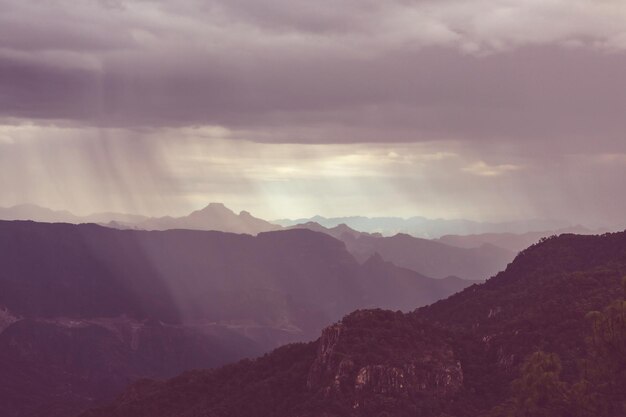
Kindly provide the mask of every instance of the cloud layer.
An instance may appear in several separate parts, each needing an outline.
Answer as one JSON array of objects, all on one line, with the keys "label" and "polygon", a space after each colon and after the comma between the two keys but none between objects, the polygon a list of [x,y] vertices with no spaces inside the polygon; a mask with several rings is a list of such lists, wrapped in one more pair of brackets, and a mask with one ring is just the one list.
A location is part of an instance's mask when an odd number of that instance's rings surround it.
[{"label": "cloud layer", "polygon": [[96,129],[25,125],[0,128],[0,206],[31,202],[85,214],[101,211],[118,211],[156,215],[183,215],[212,201],[221,201],[236,210],[246,210],[266,218],[297,217],[321,214],[329,216],[359,215],[388,215],[457,218],[462,217],[487,221],[525,219],[539,217],[586,223],[592,226],[626,226],[623,215],[626,205],[621,192],[626,171],[626,153],[570,153],[552,156],[549,160],[531,155],[489,153],[464,143],[443,141],[425,143],[271,144],[231,139],[225,129],[163,129],[146,132],[123,129]]},{"label": "cloud layer", "polygon": [[0,203],[5,205],[28,201],[84,211],[115,209],[174,215],[216,199],[270,217],[349,214],[368,206],[367,214],[385,214],[514,218],[534,216],[563,216],[576,221],[618,222],[626,207],[621,181],[626,169],[626,3],[622,0],[319,0],[212,0],[57,0],[35,1],[0,0]]},{"label": "cloud layer", "polygon": [[506,0],[384,0],[298,1],[272,0],[261,3],[252,0],[176,1],[85,1],[53,0],[38,2],[0,0],[0,114],[6,118],[70,121],[94,126],[145,127],[208,125],[225,127],[250,140],[273,142],[329,142],[424,141],[442,139],[520,141],[572,139],[578,142],[600,135],[613,144],[622,140],[626,124],[621,114],[626,105],[626,4],[619,0],[588,1],[578,0],[520,1]]}]

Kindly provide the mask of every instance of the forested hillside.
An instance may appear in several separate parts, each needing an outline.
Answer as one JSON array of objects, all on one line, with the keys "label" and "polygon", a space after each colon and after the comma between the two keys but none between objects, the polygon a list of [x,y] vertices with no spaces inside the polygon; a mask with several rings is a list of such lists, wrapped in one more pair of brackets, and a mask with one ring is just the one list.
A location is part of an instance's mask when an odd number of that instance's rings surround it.
[{"label": "forested hillside", "polygon": [[144,381],[134,385],[112,405],[85,413],[83,417],[246,416],[302,417],[325,416],[396,416],[473,417],[478,415],[501,416],[623,416],[626,392],[622,389],[626,370],[623,277],[626,273],[626,232],[598,236],[565,235],[548,239],[527,249],[503,272],[481,285],[475,285],[447,299],[407,314],[377,310],[361,310],[348,315],[340,322],[327,328],[316,342],[286,346],[254,361],[245,361],[213,371],[193,371],[164,382]]}]

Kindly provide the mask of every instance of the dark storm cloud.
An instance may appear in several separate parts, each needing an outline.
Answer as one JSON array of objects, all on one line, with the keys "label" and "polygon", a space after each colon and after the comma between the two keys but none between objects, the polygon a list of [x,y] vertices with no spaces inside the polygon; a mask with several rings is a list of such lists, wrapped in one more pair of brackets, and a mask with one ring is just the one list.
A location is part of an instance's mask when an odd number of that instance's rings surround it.
[{"label": "dark storm cloud", "polygon": [[[588,2],[576,1],[584,10],[572,15],[564,2],[554,2],[553,7],[508,7],[515,3],[504,1],[338,1],[305,2],[301,1],[169,1],[72,2],[56,0],[45,2],[19,2],[3,0],[0,9],[0,116],[27,119],[57,119],[97,126],[145,127],[216,125],[243,132],[251,140],[284,142],[349,142],[495,139],[499,141],[568,140],[582,146],[588,139],[601,136],[609,151],[621,145],[626,124],[622,114],[626,106],[626,54],[621,50],[620,13],[626,13],[617,1],[596,6]],[[546,18],[560,16],[568,20],[545,23]]]}]

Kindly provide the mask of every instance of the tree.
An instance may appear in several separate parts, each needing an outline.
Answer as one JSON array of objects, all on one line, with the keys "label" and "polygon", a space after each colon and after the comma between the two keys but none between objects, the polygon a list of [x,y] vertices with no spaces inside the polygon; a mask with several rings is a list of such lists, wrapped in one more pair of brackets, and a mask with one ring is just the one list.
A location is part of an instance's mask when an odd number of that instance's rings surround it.
[{"label": "tree", "polygon": [[561,365],[559,357],[555,354],[538,351],[529,356],[522,366],[520,377],[511,384],[512,397],[504,403],[492,409],[485,417],[566,417],[568,392],[567,385],[560,379]]},{"label": "tree", "polygon": [[626,415],[626,277],[622,281],[624,294],[622,299],[613,303],[602,312],[590,312],[587,316],[592,323],[592,333],[588,340],[589,348],[589,357],[585,364],[585,372],[581,379],[590,383],[606,405],[608,415]]},{"label": "tree", "polygon": [[626,416],[626,276],[622,282],[624,294],[621,300],[616,301],[602,311],[590,311],[586,317],[591,323],[591,334],[588,338],[588,354],[583,364],[579,381],[571,385],[567,384],[560,379],[561,366],[559,358],[555,353],[534,352],[521,367],[521,376],[512,383],[512,396],[505,402],[489,411],[484,417],[607,417]]}]

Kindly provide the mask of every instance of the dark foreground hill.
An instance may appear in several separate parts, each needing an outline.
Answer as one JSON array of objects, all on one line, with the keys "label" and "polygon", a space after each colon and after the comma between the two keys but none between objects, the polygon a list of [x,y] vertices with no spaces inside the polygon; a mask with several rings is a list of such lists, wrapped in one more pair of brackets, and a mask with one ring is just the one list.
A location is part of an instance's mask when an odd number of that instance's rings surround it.
[{"label": "dark foreground hill", "polygon": [[257,236],[186,230],[157,231],[115,230],[91,224],[79,225],[0,221],[0,375],[0,415],[4,417],[27,416],[65,416],[119,394],[126,385],[140,377],[168,378],[188,369],[214,367],[246,357],[253,357],[285,343],[313,339],[326,326],[354,309],[377,306],[408,311],[416,305],[424,305],[445,297],[465,287],[468,283],[459,279],[434,280],[386,262],[376,255],[361,265],[347,251],[343,243],[324,234],[301,230],[262,233]]},{"label": "dark foreground hill", "polygon": [[408,314],[378,310],[359,310],[324,330],[321,337],[315,342],[285,346],[257,360],[248,360],[211,371],[191,371],[166,381],[144,380],[133,385],[111,405],[84,413],[82,417],[261,417],[372,417],[431,416],[435,417],[514,416],[624,416],[626,392],[626,305],[622,302],[608,306],[623,297],[620,280],[626,273],[626,232],[599,236],[564,235],[546,240],[522,252],[506,270],[483,284],[470,287],[456,295]]}]

